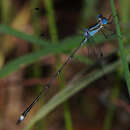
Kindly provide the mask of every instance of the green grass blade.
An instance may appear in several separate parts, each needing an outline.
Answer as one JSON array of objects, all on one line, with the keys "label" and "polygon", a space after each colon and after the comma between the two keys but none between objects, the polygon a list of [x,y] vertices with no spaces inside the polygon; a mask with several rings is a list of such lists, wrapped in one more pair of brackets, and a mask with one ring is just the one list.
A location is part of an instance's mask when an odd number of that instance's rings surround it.
[{"label": "green grass blade", "polygon": [[[70,42],[70,44],[68,43],[69,44],[57,45],[49,46],[37,52],[34,52],[30,54],[23,56],[20,57],[7,63],[8,64],[4,66],[0,71],[0,78],[3,78],[7,76],[13,72],[14,72],[20,68],[25,66],[26,65],[36,62],[38,60],[43,56],[50,54],[58,54],[68,50],[71,48],[76,47],[77,44],[74,44],[74,42],[71,43],[73,43],[72,46]],[[72,40],[68,41],[71,42],[71,41]]]},{"label": "green grass blade", "polygon": [[[18,58],[7,63],[4,67],[0,69],[0,78],[3,78],[14,72],[22,67],[27,66],[25,65],[31,64],[37,61],[43,56],[45,56],[49,54],[57,54],[62,53],[68,50],[73,47],[76,47],[77,44],[72,44],[71,46],[71,42],[70,44],[68,43],[69,44],[57,45],[53,45],[53,47],[47,47],[36,52],[33,52],[24,56],[22,56]],[[70,42],[72,41],[68,41]]]},{"label": "green grass blade", "polygon": [[[121,63],[121,61],[119,60],[110,65],[107,65],[104,69],[104,73],[102,70],[98,70],[96,73],[94,72],[88,75],[83,79],[75,83],[73,83],[69,85],[65,88],[62,90],[52,98],[51,98],[49,102],[47,103],[42,107],[41,108],[36,115],[30,122],[25,129],[26,130],[32,129],[31,128],[32,126],[41,119],[43,118],[49,113],[53,110],[59,105],[63,103],[65,101],[71,97],[76,93],[80,91],[84,88],[88,86],[91,83],[98,79],[103,75],[107,73],[109,73],[113,71],[117,68],[118,68]],[[127,56],[129,57],[127,57],[130,62],[130,55]]]},{"label": "green grass blade", "polygon": [[111,130],[112,126],[112,122],[114,117],[115,109],[116,111],[116,106],[112,104],[111,103],[118,98],[120,90],[119,85],[120,87],[119,83],[117,86],[117,82],[115,82],[115,86],[112,90],[112,93],[109,100],[111,101],[109,101],[110,103],[108,106],[105,119],[104,120],[104,129],[102,130]]},{"label": "green grass blade", "polygon": [[[58,33],[56,32],[58,32],[56,24],[54,9],[53,4],[53,0],[44,0],[45,8],[46,12],[47,12],[46,14],[48,18],[49,28],[50,36],[53,43],[58,43],[59,39],[58,37]],[[72,124],[71,113],[70,111],[68,102],[67,101],[63,104],[64,114],[64,118],[65,122],[66,130],[72,130]],[[62,73],[60,75],[59,82],[58,80],[59,86],[61,89],[64,88],[65,84],[64,76],[64,72],[62,70]],[[56,56],[56,68],[60,68],[58,67],[61,66],[60,61],[61,63],[60,58],[59,56]],[[54,34],[56,35],[53,35]]]},{"label": "green grass blade", "polygon": [[59,48],[61,47],[54,47],[56,48],[51,48],[45,49],[35,52],[32,53],[24,56],[22,56],[15,60],[11,61],[0,70],[0,78],[3,78],[14,72],[22,67],[26,67],[24,66],[35,62],[41,58],[43,56],[53,53],[61,53],[62,49]]},{"label": "green grass blade", "polygon": [[56,21],[55,23],[56,19],[55,21],[55,16],[53,4],[53,0],[43,0],[45,8],[47,13],[46,13],[48,20],[49,30],[52,42],[55,43],[58,41],[58,32],[57,34],[58,30],[57,32]]},{"label": "green grass blade", "polygon": [[1,24],[0,25],[0,33],[14,36],[24,40],[29,41],[29,42],[37,45],[41,45],[45,47],[51,46],[48,44],[51,43],[44,40],[41,40],[41,39],[37,37],[32,35],[26,34],[23,32],[18,31],[8,26]]},{"label": "green grass blade", "polygon": [[114,17],[114,21],[116,26],[116,30],[118,37],[119,46],[120,50],[121,58],[124,71],[126,81],[128,89],[129,97],[130,95],[130,75],[129,68],[126,58],[126,54],[125,49],[123,45],[122,34],[121,36],[120,28],[118,22],[118,18],[116,12],[115,6],[114,5],[114,1],[112,0],[110,0],[112,9],[113,17]]}]

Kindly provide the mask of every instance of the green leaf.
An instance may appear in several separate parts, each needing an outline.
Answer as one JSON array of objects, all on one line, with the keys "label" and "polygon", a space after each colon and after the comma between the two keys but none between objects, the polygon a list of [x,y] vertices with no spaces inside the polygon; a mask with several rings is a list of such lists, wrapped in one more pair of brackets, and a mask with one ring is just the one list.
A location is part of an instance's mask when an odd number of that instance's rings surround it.
[{"label": "green leaf", "polygon": [[0,25],[0,32],[3,34],[11,35],[19,38],[27,41],[33,44],[45,46],[44,47],[52,46],[49,44],[51,43],[45,40],[42,40],[39,38],[35,36],[27,34],[23,32],[18,31],[8,26],[1,24]]}]

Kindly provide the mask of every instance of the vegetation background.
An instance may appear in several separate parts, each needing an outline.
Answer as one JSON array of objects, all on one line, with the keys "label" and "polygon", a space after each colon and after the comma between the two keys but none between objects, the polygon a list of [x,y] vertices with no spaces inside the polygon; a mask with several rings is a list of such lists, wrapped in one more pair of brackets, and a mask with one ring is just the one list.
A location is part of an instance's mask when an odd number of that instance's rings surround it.
[{"label": "vegetation background", "polygon": [[[21,130],[25,129],[38,130],[123,130],[130,130],[130,112],[128,88],[130,86],[129,81],[129,73],[126,67],[125,68],[128,75],[124,77],[123,65],[127,66],[126,57],[128,62],[130,62],[130,47],[129,43],[130,39],[130,6],[130,0],[115,0],[113,4],[113,0],[1,0],[0,3],[0,76],[0,96],[0,130]],[[104,29],[104,31],[107,35],[107,40],[101,32],[97,34],[82,48],[78,52],[70,63],[65,67],[63,72],[58,77],[55,81],[52,86],[34,107],[25,119],[20,125],[16,125],[16,121],[20,115],[39,93],[44,86],[51,78],[51,77],[65,61],[73,49],[77,47],[83,38],[83,29],[89,27],[97,22],[96,16],[101,13],[105,18],[114,15],[114,6],[117,14],[113,19],[118,16],[122,34],[121,39],[116,32],[116,28],[119,32],[117,25],[113,22]],[[122,51],[118,42],[122,40],[125,50]],[[120,57],[123,57],[122,53],[124,56],[123,64],[121,64]]]}]

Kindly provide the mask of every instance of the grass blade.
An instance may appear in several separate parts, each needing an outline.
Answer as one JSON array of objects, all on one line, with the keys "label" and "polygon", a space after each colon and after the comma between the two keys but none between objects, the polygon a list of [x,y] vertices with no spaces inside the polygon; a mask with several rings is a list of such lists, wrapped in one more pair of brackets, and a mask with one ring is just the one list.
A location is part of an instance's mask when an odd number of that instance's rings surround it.
[{"label": "grass blade", "polygon": [[48,44],[50,43],[44,40],[42,40],[37,37],[32,35],[26,34],[23,32],[18,31],[8,26],[1,24],[0,25],[0,33],[14,36],[24,40],[29,41],[29,42],[34,44],[39,45],[46,47],[51,46]]},{"label": "grass blade", "polygon": [[116,30],[118,37],[119,46],[120,50],[121,58],[124,71],[126,82],[127,83],[129,96],[130,96],[130,75],[129,68],[126,58],[126,54],[125,49],[123,45],[122,34],[121,36],[120,28],[118,23],[118,19],[116,11],[114,4],[114,1],[112,0],[110,0],[111,4],[112,11],[114,19],[115,24],[116,26]]},{"label": "grass blade", "polygon": [[22,56],[15,60],[11,61],[0,70],[0,78],[3,78],[14,72],[22,67],[24,67],[24,66],[35,62],[41,58],[41,57],[46,55],[49,54],[51,53],[49,52],[55,53],[59,53],[63,50],[57,49],[61,47],[56,47],[54,48],[42,49],[42,50],[35,52],[32,53],[24,56]]}]

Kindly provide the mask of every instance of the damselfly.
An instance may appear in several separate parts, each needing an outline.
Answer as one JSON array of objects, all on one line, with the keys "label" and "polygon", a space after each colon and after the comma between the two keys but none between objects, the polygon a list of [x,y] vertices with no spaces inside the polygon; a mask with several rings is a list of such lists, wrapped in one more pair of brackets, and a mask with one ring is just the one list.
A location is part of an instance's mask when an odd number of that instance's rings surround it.
[{"label": "damselfly", "polygon": [[69,62],[73,57],[78,50],[92,37],[98,32],[101,31],[101,30],[104,26],[105,25],[109,23],[107,18],[103,17],[102,14],[99,14],[97,17],[97,23],[94,25],[88,28],[84,29],[83,39],[79,45],[71,54],[67,59],[65,62],[59,69],[55,74],[56,75],[53,75],[51,79],[48,83],[42,90],[40,93],[27,108],[20,116],[19,119],[18,119],[16,124],[18,124],[22,122],[27,115],[28,113],[40,98],[45,91],[45,90],[49,89],[56,78],[60,73],[63,69]]}]

